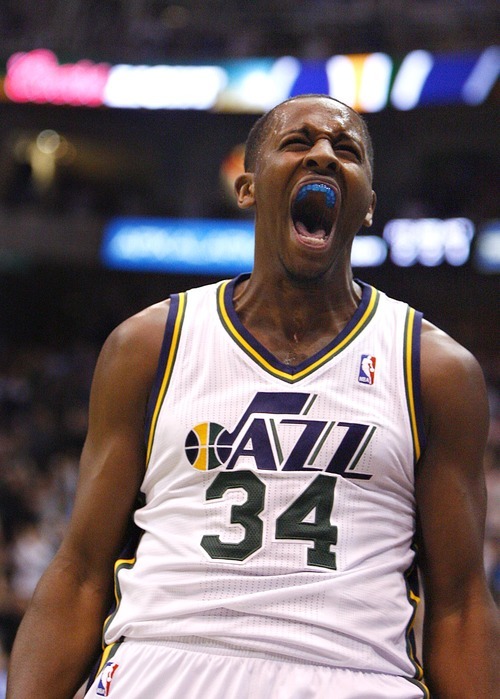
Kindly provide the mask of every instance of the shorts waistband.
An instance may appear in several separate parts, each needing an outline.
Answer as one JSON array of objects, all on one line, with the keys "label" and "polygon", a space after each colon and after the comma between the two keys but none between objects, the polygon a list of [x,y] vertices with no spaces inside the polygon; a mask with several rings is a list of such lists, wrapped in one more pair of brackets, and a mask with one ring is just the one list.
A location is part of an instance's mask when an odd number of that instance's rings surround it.
[{"label": "shorts waistband", "polygon": [[229,644],[216,640],[193,636],[187,637],[172,637],[168,639],[139,639],[124,637],[122,642],[129,643],[147,644],[151,645],[169,647],[181,650],[204,653],[210,653],[235,657],[243,657],[258,658],[269,661],[299,665],[322,667],[334,667],[337,669],[350,669],[348,668],[340,668],[324,663],[310,661],[306,659],[297,658],[267,651],[258,651],[235,645]]}]

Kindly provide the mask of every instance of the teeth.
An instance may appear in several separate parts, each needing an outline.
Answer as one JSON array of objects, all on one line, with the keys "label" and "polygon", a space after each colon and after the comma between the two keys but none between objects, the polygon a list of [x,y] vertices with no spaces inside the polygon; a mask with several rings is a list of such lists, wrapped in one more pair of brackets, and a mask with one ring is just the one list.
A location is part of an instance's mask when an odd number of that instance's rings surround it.
[{"label": "teeth", "polygon": [[305,197],[308,193],[313,192],[320,192],[325,195],[326,203],[327,207],[332,208],[334,207],[336,200],[336,194],[334,190],[326,184],[320,183],[310,183],[302,186],[299,191],[296,198],[296,202],[298,202]]}]

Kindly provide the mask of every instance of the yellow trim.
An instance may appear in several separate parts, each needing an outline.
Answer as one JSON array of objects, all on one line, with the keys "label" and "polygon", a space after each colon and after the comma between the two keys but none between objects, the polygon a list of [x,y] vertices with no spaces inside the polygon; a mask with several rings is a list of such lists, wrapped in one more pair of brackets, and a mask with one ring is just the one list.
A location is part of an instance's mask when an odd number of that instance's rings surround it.
[{"label": "yellow trim", "polygon": [[102,654],[98,669],[96,673],[96,677],[101,672],[103,667],[110,655],[113,648],[117,645],[118,641],[112,643],[108,646],[104,646],[104,637],[110,621],[116,613],[117,610],[120,603],[120,598],[118,576],[119,569],[125,565],[132,567],[136,561],[135,557],[127,559],[116,559],[114,566],[114,595],[116,606],[112,613],[108,615],[103,624],[102,641],[103,654]]},{"label": "yellow trim", "polygon": [[219,308],[226,326],[237,341],[247,353],[251,355],[264,369],[276,376],[284,379],[290,382],[294,382],[311,373],[343,349],[360,331],[370,317],[378,299],[378,292],[375,288],[371,288],[372,293],[366,309],[360,320],[347,336],[331,350],[325,354],[315,362],[296,374],[292,374],[278,369],[271,364],[263,357],[242,337],[233,324],[227,312],[224,301],[225,290],[230,280],[221,284],[219,288]]},{"label": "yellow trim", "polygon": [[160,390],[153,413],[148,439],[146,458],[146,467],[148,465],[152,450],[153,440],[159,413],[166,391],[172,371],[180,336],[180,330],[182,323],[186,301],[186,293],[179,293],[179,303],[173,333],[165,370]]},{"label": "yellow trim", "polygon": [[[421,688],[426,692],[426,697],[430,696],[427,688],[424,682],[424,670],[414,653],[411,644],[408,644],[409,650],[409,656],[415,667],[417,672],[416,680],[421,684]],[[414,613],[407,631],[407,636],[409,636],[413,630],[415,625],[417,612],[419,606],[421,602],[421,598],[410,589],[409,590],[409,600],[414,603]]]},{"label": "yellow trim", "polygon": [[105,620],[103,626],[103,638],[110,621],[115,614],[120,603],[119,585],[118,580],[118,575],[119,569],[123,566],[128,564],[131,568],[136,561],[135,557],[127,559],[116,559],[114,566],[114,595],[116,604],[116,608],[108,616]]},{"label": "yellow trim", "polygon": [[421,598],[418,594],[417,596],[410,588],[410,599],[416,602],[416,604],[419,604],[421,600]]},{"label": "yellow trim", "polygon": [[405,580],[408,600],[413,610],[411,618],[406,630],[407,650],[409,659],[413,663],[416,673],[414,678],[408,678],[412,683],[417,684],[420,689],[424,692],[424,699],[430,699],[429,691],[425,684],[423,668],[414,652],[413,644],[410,639],[417,618],[418,608],[421,603],[421,597],[412,589],[410,579],[414,572],[415,560],[411,567],[405,573]]},{"label": "yellow trim", "polygon": [[95,677],[96,677],[100,674],[112,651],[116,646],[118,642],[114,642],[105,648],[102,654],[100,663],[96,672]]},{"label": "yellow trim", "polygon": [[421,447],[418,433],[413,380],[414,382],[412,361],[413,357],[413,339],[414,331],[415,311],[413,308],[409,308],[407,320],[406,337],[406,352],[405,363],[407,382],[407,395],[411,429],[415,452],[415,460],[418,461],[421,454]]},{"label": "yellow trim", "polygon": [[[136,561],[136,556],[126,559],[116,559],[114,566],[114,575],[115,579],[114,594],[117,606],[120,602],[120,596],[118,590],[119,586],[118,585],[118,573],[120,568],[125,565],[133,566]],[[109,619],[112,615],[107,618]]]}]

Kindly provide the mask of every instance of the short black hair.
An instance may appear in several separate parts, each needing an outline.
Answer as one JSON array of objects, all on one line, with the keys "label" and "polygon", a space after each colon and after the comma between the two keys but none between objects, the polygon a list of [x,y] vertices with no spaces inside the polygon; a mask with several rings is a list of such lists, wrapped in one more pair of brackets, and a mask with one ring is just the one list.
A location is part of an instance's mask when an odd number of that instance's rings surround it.
[{"label": "short black hair", "polygon": [[244,168],[246,172],[252,172],[255,168],[258,153],[267,134],[268,128],[275,116],[278,110],[284,105],[295,100],[309,98],[321,98],[330,99],[340,105],[347,108],[359,118],[362,128],[363,135],[366,147],[367,157],[369,161],[372,173],[373,173],[374,159],[373,142],[367,125],[364,119],[358,112],[348,105],[326,94],[314,94],[302,94],[286,99],[262,115],[253,125],[247,137],[245,149]]}]

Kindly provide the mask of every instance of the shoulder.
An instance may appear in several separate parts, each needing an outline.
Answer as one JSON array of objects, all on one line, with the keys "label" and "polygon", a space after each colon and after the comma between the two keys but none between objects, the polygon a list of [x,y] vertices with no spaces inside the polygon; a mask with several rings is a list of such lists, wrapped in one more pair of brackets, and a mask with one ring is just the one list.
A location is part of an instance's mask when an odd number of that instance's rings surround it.
[{"label": "shoulder", "polygon": [[462,389],[466,389],[471,383],[484,386],[483,374],[479,363],[472,353],[440,329],[424,320],[422,324],[421,345],[421,368],[423,385],[428,393],[432,393],[435,388],[445,389],[447,385],[456,386],[460,385]]},{"label": "shoulder", "polygon": [[115,328],[106,340],[104,347],[111,345],[115,349],[136,349],[139,347],[147,348],[149,346],[155,346],[162,341],[164,330],[170,307],[170,298],[161,302],[148,307],[136,314],[128,318]]},{"label": "shoulder", "polygon": [[427,429],[430,434],[435,433],[439,426],[449,425],[454,422],[465,427],[465,423],[470,421],[469,429],[478,429],[484,432],[487,428],[489,418],[486,386],[482,370],[479,363],[472,353],[444,332],[427,321],[423,321],[421,339],[421,386],[423,406]]},{"label": "shoulder", "polygon": [[96,378],[103,377],[113,382],[136,383],[144,384],[146,388],[153,382],[158,363],[171,301],[167,300],[151,306],[125,320],[112,331],[106,340],[101,350],[96,369]]}]

